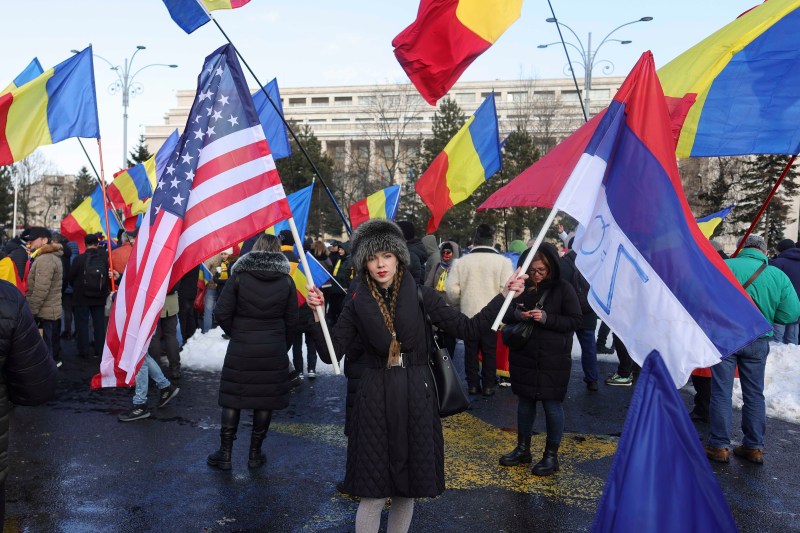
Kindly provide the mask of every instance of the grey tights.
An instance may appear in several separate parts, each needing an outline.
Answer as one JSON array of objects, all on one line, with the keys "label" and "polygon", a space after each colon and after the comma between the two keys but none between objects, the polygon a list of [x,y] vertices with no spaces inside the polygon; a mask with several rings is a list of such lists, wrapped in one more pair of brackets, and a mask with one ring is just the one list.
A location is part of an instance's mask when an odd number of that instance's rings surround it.
[{"label": "grey tights", "polygon": [[[380,527],[381,513],[386,502],[386,498],[368,498],[362,497],[356,514],[356,521],[355,525],[356,533],[377,533]],[[407,533],[409,529],[413,514],[414,498],[392,497],[392,502],[389,513],[387,533]]]}]

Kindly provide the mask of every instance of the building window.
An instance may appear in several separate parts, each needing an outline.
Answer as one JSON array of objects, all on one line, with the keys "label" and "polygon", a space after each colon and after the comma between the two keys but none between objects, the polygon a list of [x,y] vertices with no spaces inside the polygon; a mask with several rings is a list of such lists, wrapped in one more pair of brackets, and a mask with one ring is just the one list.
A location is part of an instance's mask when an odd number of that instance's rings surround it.
[{"label": "building window", "polygon": [[[481,92],[481,98],[482,100],[487,98],[493,92],[490,91],[486,92]],[[498,91],[494,91],[495,98],[496,100],[500,100],[502,93]]]},{"label": "building window", "polygon": [[517,92],[508,92],[508,101],[516,103],[527,102],[528,100],[528,91],[519,91]]},{"label": "building window", "polygon": [[329,104],[329,97],[312,97],[311,101],[311,105],[314,106],[328,106]]},{"label": "building window", "polygon": [[358,99],[358,104],[364,106],[374,106],[376,103],[376,96],[372,95],[370,96],[359,96]]},{"label": "building window", "polygon": [[425,105],[426,103],[422,96],[418,94],[410,94],[406,96],[406,101],[408,105]]},{"label": "building window", "polygon": [[350,106],[353,104],[353,100],[352,96],[336,96],[338,97],[334,97],[334,105],[337,106]]},{"label": "building window", "polygon": [[316,118],[314,119],[309,119],[308,122],[311,123],[323,123],[327,122],[327,119]]},{"label": "building window", "polygon": [[290,107],[295,106],[305,106],[307,101],[305,97],[292,97],[294,98],[289,98],[289,105]]},{"label": "building window", "polygon": [[372,118],[356,118],[356,122],[372,122]]},{"label": "building window", "polygon": [[456,93],[455,97],[457,104],[472,104],[476,102],[475,93]]},{"label": "building window", "polygon": [[350,122],[350,118],[334,118],[333,117],[332,122],[337,123],[343,123]]},{"label": "building window", "polygon": [[561,91],[561,97],[564,103],[576,103],[580,101],[580,94],[576,91]]},{"label": "building window", "polygon": [[589,93],[592,100],[610,100],[610,89],[591,89]]}]

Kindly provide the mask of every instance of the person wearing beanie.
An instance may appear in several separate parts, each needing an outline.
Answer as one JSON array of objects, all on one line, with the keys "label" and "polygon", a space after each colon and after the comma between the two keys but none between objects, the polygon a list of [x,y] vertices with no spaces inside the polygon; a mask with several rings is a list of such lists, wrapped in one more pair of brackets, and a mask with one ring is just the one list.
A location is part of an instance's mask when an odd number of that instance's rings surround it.
[{"label": "person wearing beanie", "polygon": [[425,268],[428,256],[425,246],[420,239],[416,237],[416,233],[415,228],[412,222],[407,220],[396,223],[401,229],[410,253],[411,262],[410,263],[410,272],[419,285],[423,284],[425,277]]},{"label": "person wearing beanie", "polygon": [[31,252],[31,264],[27,282],[27,296],[29,305],[39,327],[50,355],[56,362],[57,366],[61,366],[60,355],[60,342],[62,307],[63,269],[62,261],[63,247],[60,243],[53,243],[50,231],[45,228],[34,227],[29,230],[28,241]]},{"label": "person wearing beanie", "polygon": [[[446,292],[445,288],[448,274],[453,263],[459,256],[459,248],[458,244],[452,241],[445,241],[441,245],[438,251],[440,259],[434,267],[430,271],[426,278],[425,285],[432,288],[438,292],[441,296],[446,298]],[[451,355],[455,353],[455,348],[457,339],[449,335],[445,332],[439,332],[440,344],[447,349]]]},{"label": "person wearing beanie", "polygon": [[[764,384],[766,361],[770,348],[768,340],[774,335],[770,332],[716,364],[712,370],[712,383],[710,409],[710,431],[705,450],[709,460],[728,463],[732,415],[732,396],[734,372],[738,364],[744,406],[742,410],[742,428],[744,435],[741,446],[734,448],[734,455],[756,464],[763,463],[764,436],[766,427],[766,415],[764,395]],[[768,265],[766,241],[759,235],[750,235],[744,243],[744,247],[736,257],[725,261],[739,283],[747,286],[746,291],[770,324],[795,324],[800,318],[800,300],[788,276],[777,267]]]},{"label": "person wearing beanie", "polygon": [[[541,401],[546,421],[546,444],[542,459],[532,467],[531,473],[538,476],[548,476],[559,470],[558,452],[564,429],[564,414],[563,405],[571,375],[571,352],[574,333],[581,327],[583,319],[579,299],[571,283],[561,271],[562,264],[555,246],[543,242],[534,255],[528,268],[525,292],[513,301],[503,319],[504,324],[533,323],[530,335],[521,347],[510,350],[509,368],[512,391],[518,398],[517,420],[518,436],[516,448],[498,460],[502,466],[515,466],[532,463],[531,440],[536,414],[536,404]],[[532,249],[528,249],[520,257],[518,267],[522,266]]]},{"label": "person wearing beanie", "polygon": [[[777,248],[779,252],[778,256],[771,261],[770,265],[774,266],[782,271],[787,275],[793,286],[796,292],[800,297],[800,249],[794,247],[794,243],[789,239],[784,239],[778,243]],[[797,345],[800,341],[800,324],[796,323],[784,325],[776,323],[773,327],[775,342]]]},{"label": "person wearing beanie", "polygon": [[[506,281],[513,271],[512,263],[493,248],[494,236],[494,229],[485,223],[476,228],[474,245],[470,253],[455,261],[448,275],[446,286],[446,293],[449,301],[460,306],[461,311],[468,316],[473,316],[503,290]],[[482,392],[484,396],[493,396],[496,391],[496,357],[497,335],[490,327],[483,330],[477,338],[464,340],[464,352],[466,376],[469,394],[475,395]],[[478,359],[478,352],[482,353],[482,368]]]},{"label": "person wearing beanie", "polygon": [[[432,341],[424,313],[428,314],[433,325],[457,337],[468,339],[476,338],[489,327],[502,306],[503,296],[499,294],[473,317],[469,318],[447,304],[442,296],[430,287],[419,287],[409,273],[410,255],[402,231],[393,221],[374,219],[361,224],[352,235],[351,257],[358,279],[347,299],[336,326],[331,330],[333,346],[337,354],[347,353],[352,358],[351,345],[360,346],[358,357],[366,363],[361,379],[348,438],[346,476],[341,488],[348,494],[360,497],[354,530],[361,532],[379,531],[381,513],[388,497],[392,498],[389,520],[391,532],[408,531],[413,513],[414,498],[435,497],[445,490],[443,433],[429,365]],[[317,322],[313,330],[321,359],[328,364],[331,360],[320,327]],[[526,275],[516,279],[507,279],[501,292],[521,293]],[[325,304],[320,289],[309,287],[307,303],[314,309]]]}]

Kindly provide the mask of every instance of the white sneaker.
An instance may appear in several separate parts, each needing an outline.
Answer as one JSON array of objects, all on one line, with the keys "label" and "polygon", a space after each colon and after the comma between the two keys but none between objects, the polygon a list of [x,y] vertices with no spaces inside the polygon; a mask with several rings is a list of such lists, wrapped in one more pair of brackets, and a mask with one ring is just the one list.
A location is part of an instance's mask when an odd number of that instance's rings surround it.
[{"label": "white sneaker", "polygon": [[315,370],[311,369],[310,368],[307,372],[309,380],[310,379],[315,379],[316,377],[316,375]]}]

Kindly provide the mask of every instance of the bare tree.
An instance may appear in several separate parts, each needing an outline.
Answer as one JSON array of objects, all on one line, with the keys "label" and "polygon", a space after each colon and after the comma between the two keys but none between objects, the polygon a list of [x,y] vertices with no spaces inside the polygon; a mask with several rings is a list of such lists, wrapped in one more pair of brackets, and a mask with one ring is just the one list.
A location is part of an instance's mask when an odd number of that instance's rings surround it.
[{"label": "bare tree", "polygon": [[29,156],[13,165],[13,178],[16,184],[18,192],[18,223],[21,221],[24,226],[28,225],[32,216],[37,215],[41,216],[44,213],[33,213],[31,207],[31,186],[46,174],[53,174],[52,165],[38,149]]}]

